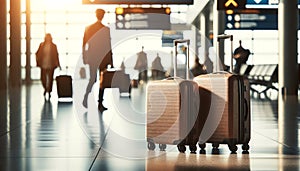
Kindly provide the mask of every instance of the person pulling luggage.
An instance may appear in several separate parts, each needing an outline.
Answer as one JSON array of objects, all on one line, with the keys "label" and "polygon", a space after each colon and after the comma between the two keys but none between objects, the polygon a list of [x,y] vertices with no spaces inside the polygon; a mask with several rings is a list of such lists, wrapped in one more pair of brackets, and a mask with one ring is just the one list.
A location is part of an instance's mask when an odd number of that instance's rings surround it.
[{"label": "person pulling luggage", "polygon": [[44,90],[43,96],[44,94],[45,99],[47,99],[46,96],[48,92],[48,100],[50,99],[53,85],[53,79],[54,71],[58,66],[61,69],[57,47],[57,45],[53,43],[51,34],[47,33],[45,36],[44,41],[40,44],[38,49],[36,53],[36,58],[37,66],[41,68],[41,79]]}]

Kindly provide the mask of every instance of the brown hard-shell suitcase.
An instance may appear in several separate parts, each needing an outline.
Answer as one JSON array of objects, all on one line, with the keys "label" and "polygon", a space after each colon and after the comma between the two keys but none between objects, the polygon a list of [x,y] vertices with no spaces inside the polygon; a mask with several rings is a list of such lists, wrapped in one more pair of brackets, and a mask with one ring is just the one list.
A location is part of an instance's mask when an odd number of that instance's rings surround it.
[{"label": "brown hard-shell suitcase", "polygon": [[127,74],[123,71],[121,70],[111,69],[107,69],[109,70],[102,71],[100,74],[100,87],[103,88],[118,88],[120,93],[131,93],[131,83],[129,74]]},{"label": "brown hard-shell suitcase", "polygon": [[199,141],[200,147],[204,150],[206,142],[212,143],[214,148],[218,148],[219,144],[228,144],[230,150],[233,152],[237,152],[237,144],[242,144],[245,151],[249,150],[250,132],[250,88],[249,81],[245,77],[236,75],[229,73],[215,73],[197,76],[194,79],[198,84],[200,88],[200,98],[204,100],[202,92],[205,92],[209,98],[205,101],[206,104],[199,105],[201,109],[199,115],[207,115],[207,119],[204,123],[204,126],[200,135]]},{"label": "brown hard-shell suitcase", "polygon": [[[202,101],[206,103],[200,105],[201,111],[200,109],[199,116],[203,115],[207,116],[206,122],[200,121],[204,126],[199,138],[199,145],[202,152],[205,148],[205,142],[212,143],[214,151],[218,149],[219,144],[228,144],[230,150],[233,152],[237,152],[237,144],[242,144],[242,148],[245,152],[249,150],[249,145],[251,129],[250,94],[250,87],[248,79],[246,77],[223,71],[224,72],[218,72],[197,76],[193,80],[199,84],[200,97],[202,100],[206,96],[207,100]],[[223,39],[230,38],[232,43],[232,35],[222,35],[217,39]]]},{"label": "brown hard-shell suitcase", "polygon": [[72,77],[69,75],[60,75],[56,77],[57,90],[58,98],[72,98],[73,93],[72,84]]}]

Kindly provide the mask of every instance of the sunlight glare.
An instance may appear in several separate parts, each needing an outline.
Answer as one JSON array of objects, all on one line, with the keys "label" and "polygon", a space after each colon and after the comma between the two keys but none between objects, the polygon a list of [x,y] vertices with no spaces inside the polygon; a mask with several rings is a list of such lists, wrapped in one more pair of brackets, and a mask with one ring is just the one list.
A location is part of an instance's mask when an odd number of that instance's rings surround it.
[{"label": "sunlight glare", "polygon": [[80,5],[82,4],[82,0],[44,0],[44,4],[46,9],[65,9],[71,7],[69,6]]}]

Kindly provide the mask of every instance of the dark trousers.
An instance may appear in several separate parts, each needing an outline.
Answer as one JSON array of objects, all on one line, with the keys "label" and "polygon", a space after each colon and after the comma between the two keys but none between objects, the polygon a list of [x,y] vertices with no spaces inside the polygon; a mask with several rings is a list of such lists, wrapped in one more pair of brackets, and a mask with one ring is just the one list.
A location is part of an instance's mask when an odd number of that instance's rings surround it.
[{"label": "dark trousers", "polygon": [[53,82],[54,68],[50,68],[52,69],[41,69],[41,79],[43,87],[45,91],[46,92],[52,93],[50,92],[52,92]]},{"label": "dark trousers", "polygon": [[[85,98],[87,98],[88,95],[91,91],[93,86],[97,80],[97,73],[99,68],[95,66],[89,65],[90,76],[88,84],[86,88]],[[101,86],[99,90],[98,101],[100,103],[102,103],[103,99],[104,89],[101,88]],[[100,74],[99,75],[100,77]]]},{"label": "dark trousers", "polygon": [[148,81],[148,74],[147,76],[148,71],[146,70],[142,70],[144,71],[140,71],[138,76],[138,80],[141,81],[142,80],[146,82]]}]

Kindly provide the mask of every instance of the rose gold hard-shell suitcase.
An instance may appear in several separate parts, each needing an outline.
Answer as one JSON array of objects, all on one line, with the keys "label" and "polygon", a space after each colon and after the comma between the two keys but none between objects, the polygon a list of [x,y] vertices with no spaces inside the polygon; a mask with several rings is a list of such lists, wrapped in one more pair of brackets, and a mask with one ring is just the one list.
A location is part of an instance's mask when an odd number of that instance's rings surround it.
[{"label": "rose gold hard-shell suitcase", "polygon": [[[204,124],[199,140],[199,145],[202,152],[205,148],[205,142],[212,143],[214,152],[217,152],[219,144],[228,144],[229,149],[233,152],[237,152],[237,144],[242,144],[242,148],[245,152],[249,150],[250,132],[250,113],[250,87],[248,79],[242,76],[223,71],[210,74],[202,75],[195,77],[193,81],[198,82],[201,100],[203,97],[203,91],[209,99],[201,101],[207,103],[201,105],[199,115],[207,115],[207,118]],[[230,38],[231,42],[233,38],[232,35],[221,35],[217,40]]]},{"label": "rose gold hard-shell suitcase", "polygon": [[[147,86],[146,111],[147,119],[146,135],[148,143],[148,150],[155,150],[155,144],[159,144],[160,150],[165,150],[166,144],[177,145],[179,151],[184,153],[186,149],[185,145],[189,145],[191,152],[195,152],[197,148],[196,146],[200,135],[200,130],[196,128],[198,127],[199,97],[198,84],[188,79],[188,73],[186,79],[178,78],[176,73],[177,65],[176,61],[177,51],[177,43],[187,43],[189,46],[189,40],[177,40],[175,43],[176,52],[175,57],[174,74],[174,78],[171,78],[163,80],[149,82]],[[189,54],[187,54],[187,61],[188,61]],[[189,67],[187,62],[187,72]]]}]

